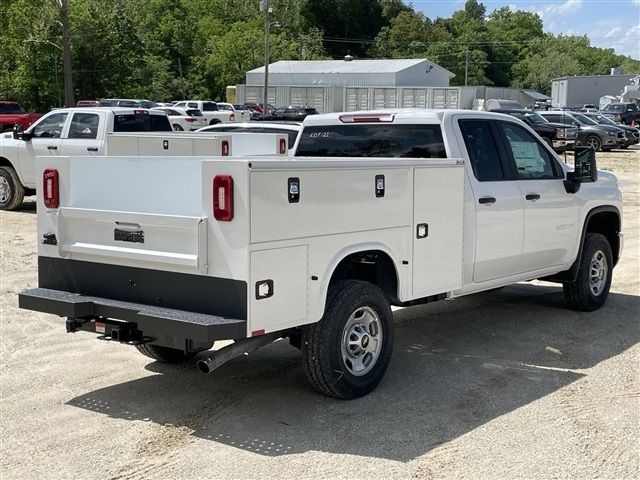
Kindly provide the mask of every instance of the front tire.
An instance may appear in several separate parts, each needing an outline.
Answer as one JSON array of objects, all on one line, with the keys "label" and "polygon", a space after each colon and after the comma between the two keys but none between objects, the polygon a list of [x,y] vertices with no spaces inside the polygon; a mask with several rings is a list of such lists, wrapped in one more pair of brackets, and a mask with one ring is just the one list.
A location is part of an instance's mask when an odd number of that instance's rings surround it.
[{"label": "front tire", "polygon": [[13,210],[22,204],[24,198],[25,190],[19,179],[17,174],[12,167],[7,166],[5,167],[0,167],[0,210]]},{"label": "front tire", "polygon": [[389,303],[383,292],[376,286],[367,282],[355,280],[346,280],[333,285],[329,290],[324,315],[320,322],[304,327],[302,339],[302,353],[304,366],[310,382],[317,390],[326,395],[341,399],[353,399],[366,395],[375,389],[382,379],[388,366],[393,349],[394,333],[393,319]]},{"label": "front tire", "polygon": [[597,136],[593,135],[589,135],[585,140],[585,145],[593,148],[596,152],[600,150],[601,146],[602,145],[600,140]]},{"label": "front tire", "polygon": [[612,279],[613,261],[610,245],[606,237],[597,233],[587,233],[580,258],[580,265],[575,283],[563,283],[564,296],[567,302],[572,308],[582,311],[593,311],[598,309],[605,303],[608,296]]}]

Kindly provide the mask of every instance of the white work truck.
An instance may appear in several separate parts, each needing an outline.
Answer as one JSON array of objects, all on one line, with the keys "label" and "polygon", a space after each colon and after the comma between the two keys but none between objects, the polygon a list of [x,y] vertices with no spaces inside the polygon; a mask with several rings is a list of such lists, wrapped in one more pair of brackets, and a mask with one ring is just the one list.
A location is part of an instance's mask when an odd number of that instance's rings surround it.
[{"label": "white work truck", "polygon": [[[306,118],[293,158],[188,158],[175,161],[150,158],[40,157],[36,165],[43,192],[38,198],[39,286],[19,294],[20,307],[67,317],[66,330],[96,332],[102,339],[135,345],[141,353],[161,361],[174,362],[198,355],[198,368],[207,373],[234,356],[286,336],[300,350],[310,382],[322,393],[346,400],[370,393],[383,378],[393,350],[394,326],[390,305],[410,306],[493,289],[516,282],[541,279],[562,283],[569,306],[590,312],[604,305],[614,270],[622,249],[622,201],[615,176],[596,170],[594,152],[587,147],[576,151],[575,168],[568,167],[527,125],[510,116],[462,110],[399,110],[321,115]],[[216,340],[236,340],[218,351],[206,352]],[[114,165],[105,178],[103,165]]]},{"label": "white work truck", "polygon": [[[286,135],[256,135],[250,141],[237,135],[211,132],[207,135],[175,134],[165,111],[124,108],[89,108],[56,109],[41,118],[26,131],[17,130],[12,133],[0,134],[0,210],[13,210],[21,204],[25,195],[32,195],[36,189],[35,166],[35,156],[80,156],[84,155],[101,156],[188,156],[195,155],[222,156],[245,155],[285,155],[288,140]],[[235,135],[238,139],[232,144],[231,140]]]}]

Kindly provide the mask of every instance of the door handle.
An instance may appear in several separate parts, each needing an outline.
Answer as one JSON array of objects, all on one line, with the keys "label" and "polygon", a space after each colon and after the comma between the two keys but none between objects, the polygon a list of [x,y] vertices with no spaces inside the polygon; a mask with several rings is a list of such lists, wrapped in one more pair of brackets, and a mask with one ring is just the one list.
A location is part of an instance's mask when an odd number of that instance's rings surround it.
[{"label": "door handle", "polygon": [[526,200],[534,201],[540,199],[540,195],[538,194],[528,194],[525,196]]},{"label": "door handle", "polygon": [[97,152],[98,150],[98,148],[96,147],[87,147],[87,151],[93,152]]},{"label": "door handle", "polygon": [[483,197],[478,200],[478,202],[481,204],[492,204],[496,202],[496,199],[493,197]]},{"label": "door handle", "polygon": [[56,146],[47,146],[47,149],[50,150],[57,150],[58,147]]}]

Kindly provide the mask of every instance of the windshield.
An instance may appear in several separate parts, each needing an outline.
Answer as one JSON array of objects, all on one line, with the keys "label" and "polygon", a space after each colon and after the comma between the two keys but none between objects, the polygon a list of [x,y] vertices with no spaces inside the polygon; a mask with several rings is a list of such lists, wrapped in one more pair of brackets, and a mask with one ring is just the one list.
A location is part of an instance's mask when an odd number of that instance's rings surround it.
[{"label": "windshield", "polygon": [[527,119],[528,119],[534,124],[545,124],[549,122],[545,119],[545,118],[540,115],[536,113],[531,112],[526,114]]},{"label": "windshield", "polygon": [[577,120],[583,124],[588,125],[598,125],[598,123],[592,119],[582,114],[578,114],[576,113],[572,116]]},{"label": "windshield", "polygon": [[620,104],[610,104],[606,106],[605,107],[602,111],[605,112],[621,113],[624,112],[624,105]]},{"label": "windshield", "polygon": [[19,104],[15,103],[0,103],[0,113],[3,114],[17,114],[22,113]]},{"label": "windshield", "polygon": [[605,116],[599,115],[595,115],[597,116],[588,116],[595,121],[600,124],[602,124],[614,126],[619,126],[614,121]]}]

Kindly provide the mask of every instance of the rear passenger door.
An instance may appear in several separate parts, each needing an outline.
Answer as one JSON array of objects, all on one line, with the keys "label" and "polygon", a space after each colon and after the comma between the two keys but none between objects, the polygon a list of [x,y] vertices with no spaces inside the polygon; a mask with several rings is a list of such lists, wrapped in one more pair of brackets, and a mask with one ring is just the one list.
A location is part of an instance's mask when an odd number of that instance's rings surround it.
[{"label": "rear passenger door", "polygon": [[99,113],[89,112],[75,112],[72,117],[69,128],[63,136],[60,146],[60,154],[67,156],[76,156],[97,155],[101,153],[104,140],[104,115]]},{"label": "rear passenger door", "polygon": [[574,254],[578,231],[578,206],[576,196],[566,192],[564,185],[564,172],[553,154],[546,149],[538,139],[523,127],[510,122],[499,122],[500,131],[511,163],[517,176],[519,189],[524,200],[524,243],[522,256],[515,273],[522,273],[570,263]]},{"label": "rear passenger door", "polygon": [[524,199],[507,161],[506,153],[500,139],[500,133],[494,121],[482,119],[462,119],[458,122],[466,147],[468,164],[467,173],[473,194],[473,201],[475,208],[475,256],[473,281],[477,283],[510,276],[515,273],[522,254],[524,237]]}]

